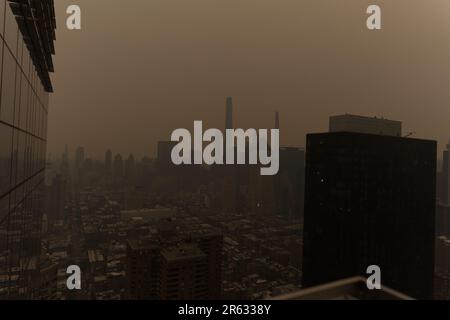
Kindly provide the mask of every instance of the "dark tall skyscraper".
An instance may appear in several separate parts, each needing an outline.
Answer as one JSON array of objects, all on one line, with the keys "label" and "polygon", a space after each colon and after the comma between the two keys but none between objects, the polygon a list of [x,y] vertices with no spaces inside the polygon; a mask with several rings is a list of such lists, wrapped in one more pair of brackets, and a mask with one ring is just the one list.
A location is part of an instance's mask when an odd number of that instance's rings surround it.
[{"label": "dark tall skyscraper", "polygon": [[28,275],[33,272],[39,272],[40,238],[43,198],[42,190],[44,181],[49,93],[52,89],[49,73],[53,71],[52,57],[54,53],[55,23],[53,0],[44,0],[40,1],[0,1],[0,78],[0,229],[0,298],[32,298],[33,283]]},{"label": "dark tall skyscraper", "polygon": [[381,277],[382,283],[415,298],[431,298],[433,290],[436,168],[436,142],[431,141],[353,132],[334,132],[321,134],[311,134],[307,136],[303,279],[303,284],[307,287],[357,275],[366,275],[367,267],[371,265],[378,265],[381,269]]},{"label": "dark tall skyscraper", "polygon": [[225,128],[228,129],[232,129],[233,127],[233,104],[232,97],[227,97],[226,102],[226,124]]},{"label": "dark tall skyscraper", "polygon": [[[276,214],[281,215],[289,219],[300,220],[303,218],[304,195],[304,185],[305,153],[303,148],[283,147],[280,150],[280,169],[274,180],[275,210]],[[280,129],[280,117],[279,112],[275,112],[275,129]]]},{"label": "dark tall skyscraper", "polygon": [[443,156],[442,177],[441,175],[442,182],[439,197],[442,204],[449,205],[449,201],[450,197],[449,195],[450,187],[449,189],[450,183],[450,169],[449,171],[450,165],[449,151],[450,149],[450,141],[447,146],[446,150],[443,151]]},{"label": "dark tall skyscraper", "polygon": [[280,169],[278,174],[275,178],[276,213],[290,219],[299,220],[303,219],[304,197],[304,180],[305,176],[304,172],[305,168],[305,152],[303,148],[284,147],[280,149]]},{"label": "dark tall skyscraper", "polygon": [[[230,212],[235,212],[239,210],[239,171],[237,165],[227,165],[229,166],[224,166],[217,170],[218,174],[221,176],[222,184],[222,207],[225,211]],[[226,113],[225,115],[226,119],[225,129],[233,129],[233,102],[232,97],[226,97]],[[223,158],[226,164],[226,156],[224,152]]]}]

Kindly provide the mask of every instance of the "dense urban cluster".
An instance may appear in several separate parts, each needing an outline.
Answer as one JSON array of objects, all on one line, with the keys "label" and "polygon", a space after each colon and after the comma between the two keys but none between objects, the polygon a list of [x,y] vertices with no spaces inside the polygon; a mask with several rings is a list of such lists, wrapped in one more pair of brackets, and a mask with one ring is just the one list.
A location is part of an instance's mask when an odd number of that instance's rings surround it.
[{"label": "dense urban cluster", "polygon": [[[314,166],[328,158],[321,168],[335,165],[334,151],[322,158],[326,139],[337,139],[340,149],[350,140],[360,159],[375,170],[380,160],[369,150],[364,150],[366,139],[374,139],[369,145],[373,148],[380,139],[378,150],[385,148],[405,148],[399,161],[409,166],[410,144],[425,148],[433,145],[425,141],[399,137],[400,123],[391,123],[383,119],[346,116],[330,120],[330,134],[309,136],[311,154],[317,154],[311,142],[318,137],[319,159],[309,158],[300,148],[281,148],[280,173],[277,177],[263,177],[251,166],[245,165],[228,167],[200,166],[175,166],[169,161],[172,142],[159,142],[156,159],[144,158],[139,162],[131,155],[124,162],[119,154],[114,157],[110,150],[106,151],[104,160],[93,160],[85,156],[84,148],[78,147],[71,162],[67,149],[59,159],[50,157],[47,168],[45,231],[42,245],[49,263],[46,278],[57,279],[58,285],[47,291],[51,298],[133,299],[260,299],[279,296],[298,291],[303,287],[336,280],[337,274],[343,278],[361,273],[346,270],[359,263],[368,238],[377,239],[382,249],[387,231],[380,233],[376,223],[372,228],[368,223],[356,233],[351,210],[361,210],[363,203],[350,205],[342,202],[349,191],[331,189],[328,204],[321,197],[329,191],[324,177],[333,178],[329,173],[319,175]],[[391,206],[405,213],[436,205],[436,219],[430,219],[424,213],[422,223],[434,223],[437,229],[430,239],[436,242],[436,256],[433,264],[433,243],[414,244],[414,250],[423,250],[424,257],[414,253],[413,259],[418,259],[416,272],[428,271],[428,266],[436,265],[428,281],[419,280],[420,286],[401,277],[390,279],[391,285],[417,295],[425,294],[434,285],[433,297],[449,299],[449,212],[446,205],[448,163],[445,150],[443,159],[436,168],[431,158],[421,160],[423,177],[412,179],[436,183],[437,197],[430,190],[429,197],[407,204],[393,202]],[[65,286],[65,267],[72,263],[82,266],[84,286],[80,292],[70,292]],[[304,208],[317,214],[318,219],[309,231],[309,249],[315,252],[304,254]],[[322,216],[334,211],[340,202],[344,214],[353,220],[347,221],[342,217],[330,224]],[[377,135],[362,133],[366,121],[374,121],[376,130],[386,124],[387,131]],[[335,244],[325,244],[314,238],[316,231],[325,230],[335,238]],[[392,189],[380,190],[378,184],[388,183],[381,181],[368,183],[384,198]],[[341,264],[332,266],[314,261],[314,257],[335,260]],[[399,183],[401,192],[416,192],[421,186],[405,189],[410,180]],[[411,249],[395,253],[396,257],[409,261]],[[349,120],[356,133],[340,133]],[[307,184],[311,189],[305,190],[305,173],[314,175]],[[386,179],[394,179],[396,168],[392,167]],[[412,242],[409,237],[398,237],[395,241]],[[340,185],[348,189],[358,179],[354,176],[348,186]],[[319,207],[311,210],[314,200],[319,202]],[[386,253],[376,250],[381,261]],[[397,228],[408,228],[408,223],[402,223]],[[310,171],[304,165],[305,157],[310,166]],[[347,241],[342,232],[349,229]],[[398,268],[391,264],[387,277],[391,271]],[[353,167],[354,162],[340,158]],[[414,167],[417,171],[418,162],[413,160]],[[280,126],[277,114],[275,127]],[[419,189],[423,196],[429,191]],[[330,236],[322,236],[329,243]],[[338,261],[344,256],[348,261]],[[365,130],[373,130],[369,124]],[[339,246],[348,241],[345,248]]]},{"label": "dense urban cluster", "polygon": [[[166,163],[171,143],[161,141],[157,159],[152,160],[145,158],[137,163],[131,155],[124,164],[118,154],[113,161],[111,151],[106,152],[104,161],[94,161],[84,156],[84,148],[78,148],[73,162],[65,151],[61,159],[48,161],[45,230],[43,242],[47,259],[54,265],[53,278],[58,278],[58,285],[48,292],[52,298],[133,299],[260,299],[300,289],[301,269],[302,229],[300,206],[294,198],[294,191],[301,192],[301,183],[277,201],[276,196],[272,194],[270,207],[275,209],[283,204],[291,215],[262,214],[250,212],[265,206],[268,200],[260,196],[260,175],[255,169],[256,182],[250,182],[251,167],[240,167],[234,179],[224,178],[230,173],[220,168],[194,167],[177,167]],[[83,287],[81,292],[69,292],[65,286],[65,267],[71,264],[81,265],[83,272]],[[302,156],[303,150],[290,148],[287,152]],[[234,196],[238,199],[223,208],[223,203]],[[223,183],[227,183],[229,194],[220,191]],[[264,204],[251,205],[250,196]],[[300,176],[289,178],[299,183]],[[300,174],[300,170],[288,173]]]},{"label": "dense urban cluster", "polygon": [[[139,159],[107,150],[102,159],[92,158],[82,146],[70,151],[68,146],[61,156],[46,155],[49,94],[53,89],[49,74],[53,69],[52,59],[55,22],[53,0],[0,2],[0,299],[85,299],[182,300],[300,298],[450,299],[450,145],[446,147],[442,159],[437,161],[438,147],[435,141],[418,139],[411,134],[402,135],[402,122],[347,114],[330,118],[329,132],[307,135],[305,148],[279,147],[279,170],[276,175],[260,175],[261,166],[256,164],[206,165],[174,165],[171,154],[175,142],[159,141],[156,156]],[[367,267],[375,265],[381,270],[383,286],[389,289],[369,293],[365,280]],[[67,285],[69,265],[81,268],[81,289],[71,290]],[[226,101],[225,130],[233,129],[233,101],[230,96]],[[280,131],[280,118],[277,112],[273,129]]]}]

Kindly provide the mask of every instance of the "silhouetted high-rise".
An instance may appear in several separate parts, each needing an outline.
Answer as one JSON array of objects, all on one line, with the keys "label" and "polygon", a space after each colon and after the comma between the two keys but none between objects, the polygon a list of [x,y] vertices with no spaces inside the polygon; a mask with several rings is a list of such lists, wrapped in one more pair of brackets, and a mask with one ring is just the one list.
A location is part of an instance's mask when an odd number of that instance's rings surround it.
[{"label": "silhouetted high-rise", "polygon": [[353,132],[334,132],[307,135],[303,279],[304,286],[312,286],[352,276],[361,275],[367,276],[366,272],[369,265],[379,265],[382,273],[382,283],[416,298],[431,298],[433,290],[434,253],[436,158],[436,141],[431,141]]},{"label": "silhouetted high-rise", "polygon": [[[222,166],[216,171],[221,175],[222,183],[222,207],[225,211],[230,212],[234,212],[238,211],[239,205],[239,171],[237,165],[228,165],[226,166]],[[226,119],[225,129],[233,129],[233,102],[232,97],[226,97],[226,113],[225,115]],[[223,154],[224,163],[226,163],[226,153]]]},{"label": "silhouetted high-rise", "polygon": [[448,145],[447,143],[446,149],[443,152],[442,174],[441,178],[442,180],[439,197],[442,204],[449,205],[450,203],[450,169],[449,171],[450,165],[450,159],[449,155],[450,145],[450,141]]},{"label": "silhouetted high-rise", "polygon": [[290,219],[299,220],[303,219],[304,197],[304,180],[305,176],[304,172],[305,168],[305,152],[303,148],[283,147],[280,150],[280,167],[278,175],[275,178],[275,191],[276,213]]},{"label": "silhouetted high-rise", "polygon": [[276,112],[275,115],[275,129],[280,129],[280,121],[279,112]]}]

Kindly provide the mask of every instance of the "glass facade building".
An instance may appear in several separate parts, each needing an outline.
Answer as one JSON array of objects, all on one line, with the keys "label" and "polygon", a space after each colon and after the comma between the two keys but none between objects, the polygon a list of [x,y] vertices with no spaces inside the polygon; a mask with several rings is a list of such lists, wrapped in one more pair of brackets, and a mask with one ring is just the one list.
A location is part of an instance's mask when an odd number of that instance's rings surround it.
[{"label": "glass facade building", "polygon": [[307,135],[306,166],[305,211],[304,222],[303,287],[311,287],[355,276],[368,276],[367,268],[372,265],[380,266],[382,283],[415,299],[432,299],[433,289],[435,234],[436,168],[437,143],[433,141],[353,132],[333,132]]},{"label": "glass facade building", "polygon": [[55,28],[53,0],[29,1],[12,1],[0,0],[0,299],[11,298],[32,298],[37,284],[36,276],[39,272],[40,240],[43,195],[42,190],[44,178],[49,94],[52,90],[49,74],[53,70],[52,59]]}]

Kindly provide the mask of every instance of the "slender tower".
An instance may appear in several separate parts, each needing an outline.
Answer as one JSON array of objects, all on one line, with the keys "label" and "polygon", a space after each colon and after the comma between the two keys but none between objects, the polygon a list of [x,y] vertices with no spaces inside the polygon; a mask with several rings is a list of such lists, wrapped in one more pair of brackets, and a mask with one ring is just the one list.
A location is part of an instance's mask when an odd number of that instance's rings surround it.
[{"label": "slender tower", "polygon": [[275,112],[275,129],[280,129],[280,123],[279,112],[277,112],[279,111]]},{"label": "slender tower", "polygon": [[233,129],[233,106],[232,97],[227,97],[226,102],[226,129]]}]

